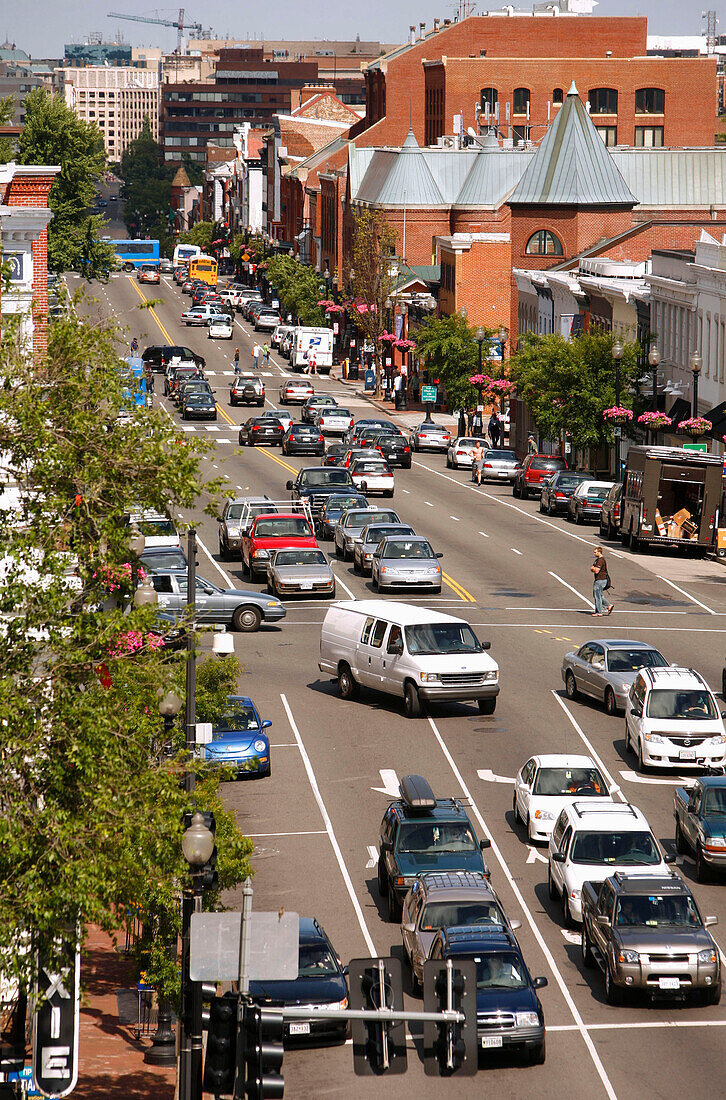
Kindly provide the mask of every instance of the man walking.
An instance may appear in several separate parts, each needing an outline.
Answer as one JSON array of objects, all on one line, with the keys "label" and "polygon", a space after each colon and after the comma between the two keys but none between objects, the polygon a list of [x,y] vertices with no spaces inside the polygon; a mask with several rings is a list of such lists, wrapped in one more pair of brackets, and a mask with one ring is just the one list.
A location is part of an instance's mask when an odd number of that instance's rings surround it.
[{"label": "man walking", "polygon": [[259,361],[262,350],[259,344],[255,342],[253,349],[253,354],[254,368],[255,370],[259,369],[260,363]]},{"label": "man walking", "polygon": [[488,430],[489,437],[493,448],[498,448],[500,436],[501,426],[496,410],[492,414],[489,421]]},{"label": "man walking", "polygon": [[236,348],[234,354],[233,360],[234,370],[235,375],[240,374],[240,353],[238,348]]},{"label": "man walking", "polygon": [[269,346],[266,342],[263,346],[263,366],[269,367],[270,359],[270,350]]},{"label": "man walking", "polygon": [[317,373],[317,362],[315,353],[311,352],[309,355],[309,374],[313,375]]},{"label": "man walking", "polygon": [[481,485],[482,467],[484,455],[484,450],[480,439],[477,440],[472,453],[473,462],[472,467],[472,481],[476,480],[477,484]]},{"label": "man walking", "polygon": [[[590,568],[593,575],[593,598],[595,606],[593,616],[600,617],[611,614],[614,606],[606,594],[606,590],[610,587],[610,582],[607,564],[601,546],[596,546],[594,561]],[[606,611],[603,610],[604,601],[608,605]]]}]

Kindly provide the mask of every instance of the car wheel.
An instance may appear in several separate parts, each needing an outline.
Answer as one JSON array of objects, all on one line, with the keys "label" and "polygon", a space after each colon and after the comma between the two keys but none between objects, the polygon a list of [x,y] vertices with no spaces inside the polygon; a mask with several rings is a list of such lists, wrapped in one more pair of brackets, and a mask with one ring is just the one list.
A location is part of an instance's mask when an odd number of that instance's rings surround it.
[{"label": "car wheel", "polygon": [[608,687],[605,692],[604,702],[606,713],[611,717],[616,715],[617,707],[616,699],[612,688]]},{"label": "car wheel", "polygon": [[603,526],[602,519],[599,524],[599,537],[604,538],[608,536],[608,529]]},{"label": "car wheel", "polygon": [[519,496],[519,489],[516,480],[513,484],[512,491],[513,497],[518,498]]},{"label": "car wheel", "polygon": [[358,558],[354,556],[353,567],[355,573],[360,574],[362,573],[362,569]]},{"label": "car wheel", "polygon": [[562,923],[564,928],[570,928],[573,922],[570,911],[567,888],[564,885],[561,896],[561,909]]},{"label": "car wheel", "polygon": [[394,490],[389,490],[384,493],[385,497],[393,498],[394,496]]},{"label": "car wheel", "polygon": [[218,552],[221,560],[227,560],[227,554],[224,548],[223,544],[220,539],[219,544],[219,548]]},{"label": "car wheel", "polygon": [[558,891],[551,874],[551,868],[548,864],[548,874],[547,878],[548,886],[548,894],[550,899],[554,901],[559,897]]},{"label": "car wheel", "polygon": [[700,844],[698,844],[696,850],[695,865],[696,863],[696,878],[699,883],[704,883],[708,881],[709,875],[709,869],[704,857],[702,848]]},{"label": "car wheel", "polygon": [[641,774],[645,774],[649,770],[646,764],[644,763],[642,746],[642,742],[639,738],[637,748],[637,766],[638,770]]},{"label": "car wheel", "polygon": [[404,698],[404,710],[407,718],[415,719],[421,717],[422,713],[422,707],[420,697],[417,689],[413,683],[409,682],[405,685]]},{"label": "car wheel", "polygon": [[450,456],[447,451],[446,462],[446,467],[449,469],[453,468],[453,464]]},{"label": "car wheel", "polygon": [[574,675],[571,670],[568,670],[565,680],[565,686],[568,699],[575,700],[578,695],[578,691]]},{"label": "car wheel", "polygon": [[513,794],[512,801],[512,809],[515,823],[521,823],[521,818],[519,813],[515,790]]},{"label": "car wheel", "polygon": [[359,686],[352,673],[351,668],[346,664],[342,664],[338,673],[338,689],[340,697],[347,700],[351,700],[356,698],[359,692]]},{"label": "car wheel", "polygon": [[389,879],[387,895],[388,909],[388,920],[393,923],[399,922],[401,918],[401,905],[396,896]]},{"label": "car wheel", "polygon": [[687,850],[687,846],[680,823],[677,819],[676,821],[675,830],[675,843],[676,849],[679,854],[686,854]]},{"label": "car wheel", "polygon": [[530,1065],[543,1065],[546,1060],[546,1041],[544,1037],[541,1043],[536,1046],[529,1051],[527,1056],[527,1060]]},{"label": "car wheel", "polygon": [[721,997],[721,985],[720,982],[717,986],[705,989],[702,994],[702,1004],[709,1006],[718,1005]]},{"label": "car wheel", "polygon": [[543,514],[545,513],[545,509],[542,497],[540,497],[539,506],[539,511],[542,515]]},{"label": "car wheel", "polygon": [[486,698],[477,700],[479,712],[484,715],[490,715],[494,714],[496,706],[496,698]]},{"label": "car wheel", "polygon": [[232,620],[232,624],[235,630],[248,633],[258,631],[262,622],[262,614],[258,607],[251,606],[236,608]]},{"label": "car wheel", "polygon": [[586,968],[591,968],[594,966],[596,961],[592,953],[591,947],[585,924],[583,921],[581,936],[581,952],[583,964]]},{"label": "car wheel", "polygon": [[577,508],[575,511],[574,520],[577,525],[581,525],[582,521],[582,517],[580,512]]},{"label": "car wheel", "polygon": [[438,587],[431,589],[432,593],[436,595],[440,595],[442,590],[441,586],[439,585]]},{"label": "car wheel", "polygon": [[387,893],[387,876],[385,868],[385,865],[380,852],[377,867],[377,884],[380,897],[383,898]]},{"label": "car wheel", "polygon": [[622,1004],[623,997],[622,990],[614,983],[609,963],[605,967],[605,993],[607,1002],[611,1005],[616,1006]]},{"label": "car wheel", "polygon": [[336,557],[340,560],[344,560],[344,553],[339,547],[336,539],[335,546],[335,551]]}]

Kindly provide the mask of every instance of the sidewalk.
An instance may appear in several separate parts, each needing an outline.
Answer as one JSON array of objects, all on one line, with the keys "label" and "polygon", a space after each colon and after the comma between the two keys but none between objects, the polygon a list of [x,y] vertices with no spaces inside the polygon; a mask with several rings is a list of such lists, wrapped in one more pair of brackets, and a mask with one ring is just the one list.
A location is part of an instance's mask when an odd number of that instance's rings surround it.
[{"label": "sidewalk", "polygon": [[150,1045],[150,1039],[135,1040],[132,1026],[120,1023],[116,993],[120,989],[130,989],[133,984],[131,963],[114,946],[110,936],[91,926],[82,956],[81,971],[82,998],[80,1016],[78,1084],[72,1095],[80,1100],[172,1100],[175,1089],[176,1069],[150,1066],[143,1062],[143,1053]]}]

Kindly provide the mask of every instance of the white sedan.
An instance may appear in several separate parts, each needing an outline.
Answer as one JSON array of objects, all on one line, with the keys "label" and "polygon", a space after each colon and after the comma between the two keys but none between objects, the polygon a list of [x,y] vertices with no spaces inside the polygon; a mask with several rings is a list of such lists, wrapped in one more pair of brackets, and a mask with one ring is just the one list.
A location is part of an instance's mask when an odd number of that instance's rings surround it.
[{"label": "white sedan", "polygon": [[447,452],[447,467],[452,468],[461,468],[459,467],[471,468],[473,464],[473,450],[477,443],[484,444],[484,440],[471,437],[456,437],[449,445]]},{"label": "white sedan", "polygon": [[279,396],[279,400],[280,404],[296,403],[303,404],[314,394],[314,389],[311,383],[307,381],[297,380],[291,380],[286,382],[280,387]]},{"label": "white sedan", "polygon": [[208,328],[208,338],[233,339],[233,325],[231,320],[218,317],[209,322]]},{"label": "white sedan", "polygon": [[385,496],[394,497],[394,476],[388,464],[380,459],[364,459],[354,459],[349,468],[352,479],[357,489],[367,495],[374,493],[380,493]]},{"label": "white sedan", "polygon": [[354,426],[354,419],[350,410],[336,406],[327,406],[320,409],[318,415],[316,423],[323,435],[342,435]]},{"label": "white sedan", "polygon": [[513,799],[514,818],[525,825],[529,841],[548,841],[556,821],[564,806],[595,797],[612,803],[611,793],[607,783],[592,759],[585,755],[548,754],[531,757],[524,765],[516,777]]}]

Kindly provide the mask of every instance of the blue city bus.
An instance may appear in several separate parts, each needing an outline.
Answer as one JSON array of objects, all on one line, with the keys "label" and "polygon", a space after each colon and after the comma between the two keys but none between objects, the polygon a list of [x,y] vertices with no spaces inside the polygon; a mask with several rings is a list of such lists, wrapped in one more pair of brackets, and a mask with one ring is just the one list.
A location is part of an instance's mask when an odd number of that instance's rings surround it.
[{"label": "blue city bus", "polygon": [[146,378],[143,359],[135,356],[128,356],[125,360],[131,374],[125,380],[128,384],[124,385],[123,396],[126,403],[141,408],[145,408],[147,404],[147,393]]},{"label": "blue city bus", "polygon": [[136,269],[144,263],[158,263],[160,259],[160,240],[146,239],[123,239],[115,240],[111,239],[107,241],[115,250],[118,264],[123,271],[130,272]]}]

